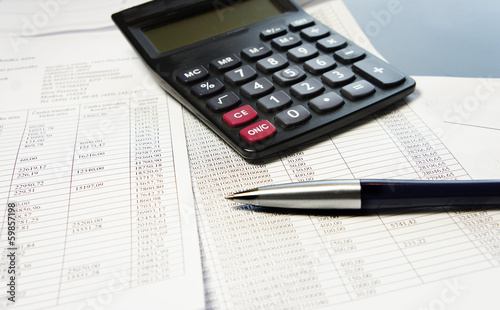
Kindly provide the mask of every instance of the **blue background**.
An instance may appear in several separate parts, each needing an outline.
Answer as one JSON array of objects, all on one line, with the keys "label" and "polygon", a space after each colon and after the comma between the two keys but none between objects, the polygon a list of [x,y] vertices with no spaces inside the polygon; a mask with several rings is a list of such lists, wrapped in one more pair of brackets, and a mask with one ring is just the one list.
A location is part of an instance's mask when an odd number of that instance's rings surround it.
[{"label": "blue background", "polygon": [[351,13],[377,50],[394,66],[411,75],[449,76],[466,77],[493,77],[500,78],[500,0],[477,0],[473,1],[457,0],[343,0]]}]

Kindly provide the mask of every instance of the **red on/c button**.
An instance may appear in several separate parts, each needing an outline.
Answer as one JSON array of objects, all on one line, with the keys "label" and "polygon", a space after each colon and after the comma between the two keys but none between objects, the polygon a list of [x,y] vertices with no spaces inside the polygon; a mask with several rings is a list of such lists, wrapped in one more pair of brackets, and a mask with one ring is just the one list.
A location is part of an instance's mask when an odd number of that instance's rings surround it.
[{"label": "red on/c button", "polygon": [[268,138],[276,132],[276,128],[267,120],[263,120],[249,126],[245,128],[240,131],[240,137],[250,144],[254,143],[261,140]]},{"label": "red on/c button", "polygon": [[256,111],[249,105],[245,105],[245,106],[240,107],[229,112],[223,115],[223,119],[225,123],[234,128],[244,124],[251,121],[257,117],[258,115]]}]

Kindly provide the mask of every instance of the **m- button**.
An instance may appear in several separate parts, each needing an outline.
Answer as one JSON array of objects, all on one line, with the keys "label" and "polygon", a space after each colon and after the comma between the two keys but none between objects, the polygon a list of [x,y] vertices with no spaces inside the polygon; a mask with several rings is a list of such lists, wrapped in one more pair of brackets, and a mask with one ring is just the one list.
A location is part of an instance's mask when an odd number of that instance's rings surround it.
[{"label": "m- button", "polygon": [[258,115],[256,111],[249,105],[245,105],[245,106],[240,107],[229,112],[223,115],[223,121],[229,126],[234,128],[249,122],[255,119]]}]

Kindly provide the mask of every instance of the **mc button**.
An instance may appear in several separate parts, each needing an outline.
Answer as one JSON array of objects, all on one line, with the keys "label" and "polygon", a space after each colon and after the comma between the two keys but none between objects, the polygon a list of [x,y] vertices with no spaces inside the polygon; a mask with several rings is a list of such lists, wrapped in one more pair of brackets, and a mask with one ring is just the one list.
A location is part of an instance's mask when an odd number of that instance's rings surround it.
[{"label": "mc button", "polygon": [[208,72],[202,65],[183,70],[177,73],[177,80],[178,80],[185,84],[190,84],[199,81],[204,78],[208,75]]}]

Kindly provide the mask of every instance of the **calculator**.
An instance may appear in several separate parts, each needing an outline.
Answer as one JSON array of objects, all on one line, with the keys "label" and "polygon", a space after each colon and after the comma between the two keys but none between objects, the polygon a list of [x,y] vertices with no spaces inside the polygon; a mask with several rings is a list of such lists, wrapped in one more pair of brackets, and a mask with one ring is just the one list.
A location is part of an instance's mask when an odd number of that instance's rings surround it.
[{"label": "calculator", "polygon": [[156,0],[112,14],[114,22],[154,74],[161,86],[246,159],[257,159],[300,144],[339,128],[366,116],[407,96],[415,89],[415,81],[411,78],[342,36],[306,13],[293,0]]}]

